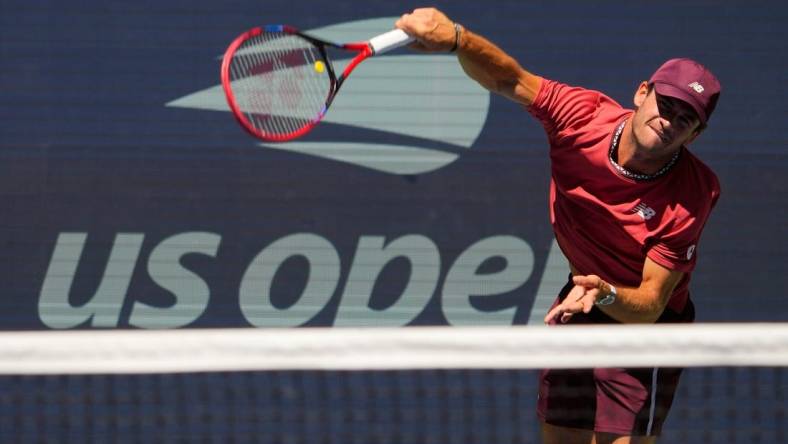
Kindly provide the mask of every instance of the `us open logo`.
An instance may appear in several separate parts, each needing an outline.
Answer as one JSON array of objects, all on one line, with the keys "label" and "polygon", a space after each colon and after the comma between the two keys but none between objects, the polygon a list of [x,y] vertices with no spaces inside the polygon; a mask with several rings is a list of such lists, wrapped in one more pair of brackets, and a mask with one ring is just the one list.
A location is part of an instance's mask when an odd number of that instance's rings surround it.
[{"label": "us open logo", "polygon": [[[321,124],[339,124],[396,136],[395,140],[406,140],[400,143],[382,143],[374,141],[342,140],[320,141],[321,126],[313,130],[319,141],[297,141],[285,143],[255,143],[264,148],[290,151],[347,163],[387,173],[402,175],[420,174],[439,169],[451,163],[460,156],[463,150],[470,149],[480,134],[488,115],[490,99],[488,92],[468,78],[452,54],[421,54],[404,52],[374,59],[360,66],[338,96]],[[341,23],[304,32],[331,41],[361,41],[392,28],[397,16]],[[230,112],[220,84],[170,101],[165,106]],[[335,70],[342,71],[351,58],[334,61]],[[227,122],[234,120],[228,115]]]}]

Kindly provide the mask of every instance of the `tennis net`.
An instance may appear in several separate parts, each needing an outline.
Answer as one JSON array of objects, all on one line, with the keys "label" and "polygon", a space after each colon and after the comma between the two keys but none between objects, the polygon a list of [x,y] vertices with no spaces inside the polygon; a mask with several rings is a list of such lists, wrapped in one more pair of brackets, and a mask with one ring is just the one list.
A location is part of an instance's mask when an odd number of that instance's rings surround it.
[{"label": "tennis net", "polygon": [[544,368],[630,367],[687,367],[660,442],[787,443],[788,324],[695,324],[662,326],[526,327],[413,327],[394,329],[225,329],[221,330],[0,332],[0,430],[10,442],[216,442],[341,443],[539,443],[539,425],[535,414],[537,369]]}]

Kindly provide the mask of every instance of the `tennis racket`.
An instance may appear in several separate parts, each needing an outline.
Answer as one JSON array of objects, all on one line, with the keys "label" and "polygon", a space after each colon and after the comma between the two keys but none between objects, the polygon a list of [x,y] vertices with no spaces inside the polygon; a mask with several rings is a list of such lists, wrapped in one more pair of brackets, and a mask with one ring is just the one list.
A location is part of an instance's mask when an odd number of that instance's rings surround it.
[{"label": "tennis racket", "polygon": [[[244,129],[254,136],[266,141],[282,142],[294,139],[307,133],[323,118],[344,82],[355,68],[366,59],[412,42],[413,38],[398,29],[377,36],[366,42],[338,44],[324,41],[300,32],[293,27],[282,25],[271,25],[252,29],[240,35],[229,46],[224,55],[221,70],[222,85],[231,111]],[[329,47],[358,53],[338,77],[335,72],[327,51]]]}]

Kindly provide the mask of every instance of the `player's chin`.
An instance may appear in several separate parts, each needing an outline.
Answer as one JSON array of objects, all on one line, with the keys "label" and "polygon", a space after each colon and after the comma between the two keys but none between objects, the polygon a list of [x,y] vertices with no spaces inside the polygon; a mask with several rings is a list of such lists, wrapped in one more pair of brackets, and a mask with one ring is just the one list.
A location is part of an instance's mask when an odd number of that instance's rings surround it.
[{"label": "player's chin", "polygon": [[647,126],[643,136],[640,141],[645,148],[658,149],[667,147],[671,143],[667,138],[663,137],[655,130],[651,127]]},{"label": "player's chin", "polygon": [[645,147],[648,152],[656,154],[657,153],[661,153],[668,150],[669,144],[664,142],[658,139],[652,143],[646,145]]},{"label": "player's chin", "polygon": [[651,152],[656,151],[662,149],[664,145],[661,139],[657,137],[650,135],[646,135],[648,136],[638,138],[637,142],[641,149],[647,152]]},{"label": "player's chin", "polygon": [[642,147],[649,151],[657,151],[662,150],[666,148],[670,145],[671,141],[667,139],[662,137],[656,132],[650,128],[646,128],[643,135],[639,138],[638,142]]}]

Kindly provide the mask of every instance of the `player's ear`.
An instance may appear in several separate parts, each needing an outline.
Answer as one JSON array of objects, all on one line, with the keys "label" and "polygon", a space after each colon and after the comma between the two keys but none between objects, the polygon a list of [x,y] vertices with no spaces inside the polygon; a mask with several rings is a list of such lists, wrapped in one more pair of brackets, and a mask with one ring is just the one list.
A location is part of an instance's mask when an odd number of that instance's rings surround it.
[{"label": "player's ear", "polygon": [[634,95],[633,100],[634,105],[638,108],[644,103],[647,96],[650,90],[648,83],[649,82],[643,81],[638,87]]},{"label": "player's ear", "polygon": [[699,126],[698,128],[694,130],[685,142],[684,145],[688,145],[691,143],[700,135],[704,128],[703,126]]}]

